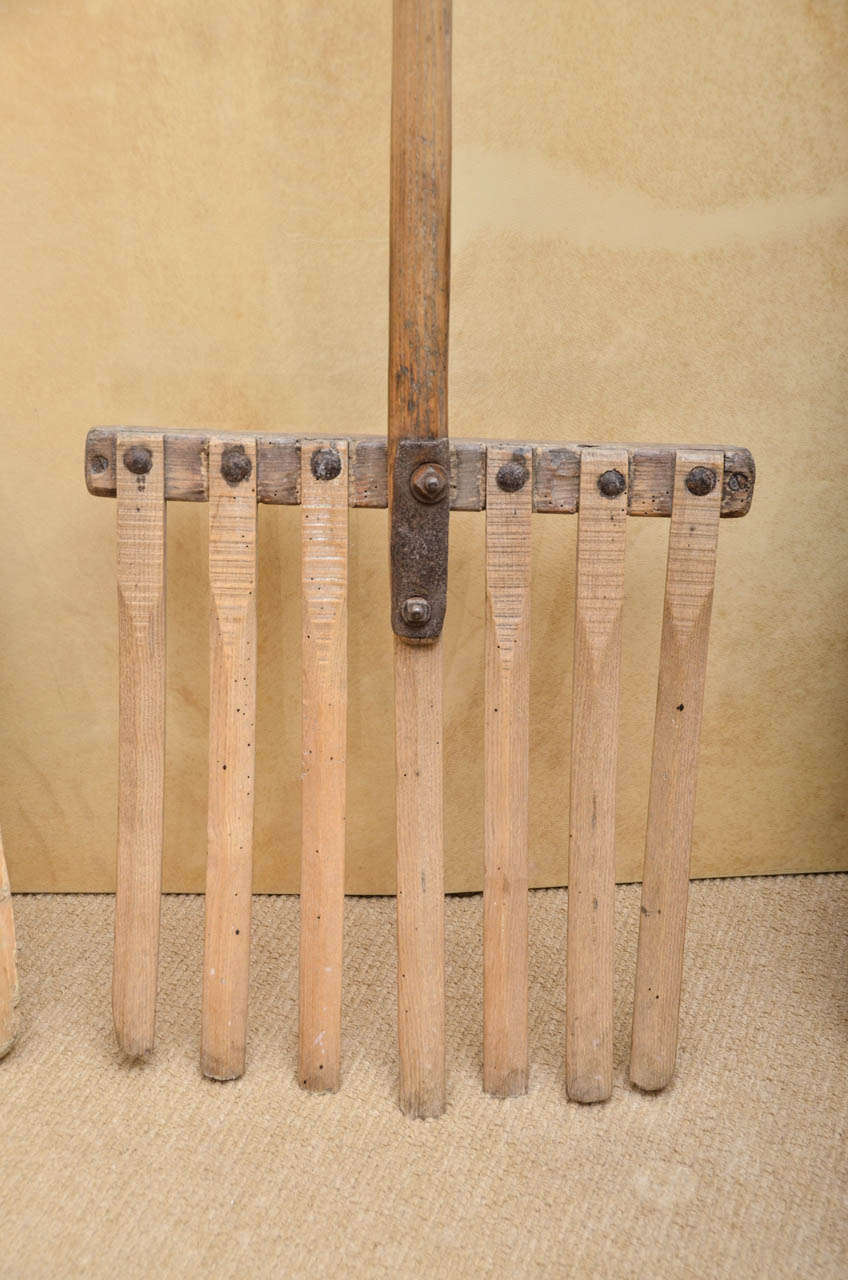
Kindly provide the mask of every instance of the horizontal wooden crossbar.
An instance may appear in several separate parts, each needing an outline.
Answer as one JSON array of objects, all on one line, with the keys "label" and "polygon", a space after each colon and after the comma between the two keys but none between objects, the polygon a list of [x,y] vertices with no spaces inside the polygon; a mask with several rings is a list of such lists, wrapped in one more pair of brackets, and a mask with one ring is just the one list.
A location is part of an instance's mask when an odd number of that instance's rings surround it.
[{"label": "horizontal wooden crossbar", "polygon": [[[116,460],[121,443],[142,435],[164,438],[166,500],[208,502],[208,434],[194,431],[170,432],[133,428],[94,428],[86,440],[85,471],[88,490],[95,496],[116,497],[117,488]],[[522,443],[515,448],[533,449],[533,511],[540,513],[576,513],[579,507],[580,455],[589,444]],[[608,446],[625,451],[628,461],[628,515],[670,517],[677,445],[633,444]],[[310,445],[310,437],[244,432],[239,437],[256,441],[258,502],[275,505],[298,505],[301,501],[301,449]],[[489,445],[502,451],[510,442],[455,438],[451,440],[451,506],[453,510],[476,511],[486,509],[486,462]],[[387,502],[385,437],[349,437],[349,506],[366,508],[386,508]],[[745,448],[713,446],[693,450],[686,445],[687,453],[724,454],[724,478],[720,514],[727,518],[744,516],[750,510],[755,480],[755,466],[751,453]]]}]

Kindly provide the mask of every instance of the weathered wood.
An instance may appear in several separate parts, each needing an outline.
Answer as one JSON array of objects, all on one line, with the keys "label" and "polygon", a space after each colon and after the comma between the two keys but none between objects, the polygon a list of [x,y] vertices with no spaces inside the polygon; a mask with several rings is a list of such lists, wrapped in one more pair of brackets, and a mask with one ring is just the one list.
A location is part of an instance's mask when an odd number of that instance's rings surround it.
[{"label": "weathered wood", "polygon": [[16,1037],[17,1025],[18,982],[16,964],[16,943],[11,891],[2,842],[0,837],[0,1059],[12,1049]]},{"label": "weathered wood", "polygon": [[[629,475],[628,512],[630,516],[670,516],[676,445],[633,444],[604,446],[627,450]],[[300,501],[300,446],[313,447],[320,438],[244,433],[239,439],[257,439],[257,494],[259,503],[295,505]],[[581,444],[522,443],[515,446],[535,450],[533,510],[540,513],[569,514],[577,512],[579,463]],[[207,462],[208,436],[200,432],[147,432],[165,437],[166,495],[167,500],[204,501],[208,498]],[[509,442],[453,438],[450,444],[451,474],[451,510],[475,511],[485,509],[487,448],[510,448]],[[386,439],[380,436],[350,437],[350,506],[383,508],[387,507]],[[85,471],[88,490],[96,496],[116,497],[115,444],[132,433],[128,428],[92,429],[87,438]],[[722,518],[745,516],[751,507],[755,478],[754,460],[747,449],[729,447],[718,450],[724,454],[724,478],[721,507]],[[706,455],[717,451],[710,445],[698,449]]]},{"label": "weathered wood", "polygon": [[[256,444],[252,437],[212,437],[209,446],[210,519],[209,525],[210,645],[208,848],[202,1014],[201,1064],[204,1075],[223,1080],[239,1077],[244,1069],[246,1039],[251,910],[255,757],[257,529],[256,482]],[[231,470],[235,450],[243,462]]]},{"label": "weathered wood", "polygon": [[621,449],[584,449],[581,458],[574,630],[566,1001],[566,1087],[569,1098],[585,1103],[604,1101],[612,1091],[615,850],[615,801],[627,499],[627,453]]},{"label": "weathered wood", "polygon": [[[630,1073],[633,1083],[646,1090],[663,1089],[673,1075],[676,1054],[697,767],[716,558],[723,455],[680,450],[677,459],[669,542],[637,960]],[[718,479],[712,492],[691,494],[686,479],[696,466],[713,469]]]},{"label": "weathered wood", "polygon": [[447,381],[451,168],[451,0],[394,0],[391,114],[388,437],[390,474],[395,443],[402,439],[436,439],[447,436]]},{"label": "weathered wood", "polygon": [[[483,948],[484,952],[483,1071],[485,1090],[501,1097],[525,1094],[528,1082],[528,832],[530,599],[532,482],[532,451],[490,447],[488,454],[486,528],[485,730],[484,735],[485,777],[484,819],[485,831]],[[503,485],[497,483],[501,467]]]},{"label": "weathered wood", "polygon": [[444,892],[443,875],[443,784],[442,639],[417,647],[395,636],[395,711],[397,848],[398,1028],[400,1071],[400,1104],[403,1111],[413,1116],[430,1117],[441,1114],[445,1104]]},{"label": "weathered wood", "polygon": [[346,799],[348,511],[348,442],[326,441],[302,452],[302,845],[300,903],[301,914],[299,988],[299,1080],[312,1090],[336,1090],[340,1083],[340,1059]]},{"label": "weathered wood", "polygon": [[139,434],[120,439],[117,479],[117,551],[119,711],[118,748],[118,823],[112,1005],[116,1036],[121,1049],[132,1058],[142,1057],[154,1048],[160,917],[164,808],[165,699],[165,518],[163,437]]}]

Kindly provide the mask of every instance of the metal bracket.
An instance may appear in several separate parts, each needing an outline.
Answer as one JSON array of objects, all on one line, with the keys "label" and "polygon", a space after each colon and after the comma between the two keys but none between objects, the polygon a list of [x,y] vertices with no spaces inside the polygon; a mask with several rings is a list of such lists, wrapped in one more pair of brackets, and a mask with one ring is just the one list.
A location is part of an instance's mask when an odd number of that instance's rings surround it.
[{"label": "metal bracket", "polygon": [[391,574],[391,617],[393,632],[404,639],[424,641],[436,639],[441,633],[446,607],[447,568],[450,500],[450,447],[447,437],[435,440],[404,439],[397,443],[392,474],[390,554]]}]

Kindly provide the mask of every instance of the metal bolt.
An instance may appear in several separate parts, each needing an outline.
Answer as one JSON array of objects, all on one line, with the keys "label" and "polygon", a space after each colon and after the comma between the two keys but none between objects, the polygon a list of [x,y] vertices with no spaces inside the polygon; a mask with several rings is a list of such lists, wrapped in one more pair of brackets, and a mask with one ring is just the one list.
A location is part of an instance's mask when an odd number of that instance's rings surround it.
[{"label": "metal bolt", "polygon": [[626,487],[626,482],[624,477],[621,472],[616,469],[610,469],[600,475],[597,482],[597,486],[601,494],[606,497],[611,499],[617,497],[623,493]]},{"label": "metal bolt", "polygon": [[341,459],[337,450],[332,448],[317,449],[313,452],[310,464],[313,476],[319,481],[329,481],[339,476],[342,468]]},{"label": "metal bolt", "polygon": [[123,463],[127,470],[136,476],[146,475],[151,471],[153,463],[151,450],[142,446],[131,446],[123,452]]},{"label": "metal bolt", "polygon": [[713,490],[716,484],[716,474],[712,468],[697,466],[690,470],[685,481],[686,487],[690,493],[696,496],[705,496]]},{"label": "metal bolt", "polygon": [[523,488],[528,478],[528,470],[524,462],[518,459],[502,464],[496,475],[496,483],[501,490],[509,493],[516,492]]},{"label": "metal bolt", "polygon": [[727,489],[734,493],[739,492],[747,492],[750,486],[749,476],[742,472],[734,472],[727,478]]},{"label": "metal bolt", "polygon": [[425,624],[430,620],[431,610],[428,600],[422,597],[411,597],[403,602],[401,609],[401,616],[408,625],[420,626]]},{"label": "metal bolt", "polygon": [[90,457],[89,464],[90,470],[92,474],[100,474],[108,469],[109,463],[107,458],[101,454],[95,454]]},{"label": "metal bolt", "polygon": [[419,501],[429,504],[435,503],[442,499],[448,490],[448,479],[445,469],[437,463],[425,463],[416,468],[411,477],[410,482],[411,491]]},{"label": "metal bolt", "polygon": [[252,469],[252,462],[246,453],[243,445],[234,445],[223,450],[221,461],[221,475],[229,485],[234,487],[251,475]]}]

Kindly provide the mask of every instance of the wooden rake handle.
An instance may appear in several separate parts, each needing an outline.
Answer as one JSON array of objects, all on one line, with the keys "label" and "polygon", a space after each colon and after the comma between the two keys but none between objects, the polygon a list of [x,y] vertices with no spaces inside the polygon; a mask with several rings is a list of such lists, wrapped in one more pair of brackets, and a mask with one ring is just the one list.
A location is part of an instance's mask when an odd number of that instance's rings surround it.
[{"label": "wooden rake handle", "polygon": [[447,395],[449,293],[451,139],[451,0],[394,0],[390,209],[390,272],[388,412],[388,496],[391,530],[392,620],[395,633],[409,640],[433,640],[440,635],[445,609],[450,494]]},{"label": "wooden rake handle", "polygon": [[395,716],[397,839],[398,1018],[401,1109],[421,1118],[440,1115],[445,1103],[444,976],[442,625],[445,611],[450,493],[447,423],[447,366],[449,287],[450,153],[450,0],[394,0],[390,236],[388,484],[390,523],[392,624],[395,635]]}]

